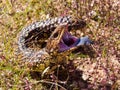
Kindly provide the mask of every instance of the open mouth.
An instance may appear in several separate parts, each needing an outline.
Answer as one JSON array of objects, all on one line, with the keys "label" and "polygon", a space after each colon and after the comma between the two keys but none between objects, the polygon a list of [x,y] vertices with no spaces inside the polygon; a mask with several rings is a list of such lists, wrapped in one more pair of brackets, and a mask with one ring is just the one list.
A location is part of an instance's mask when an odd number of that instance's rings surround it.
[{"label": "open mouth", "polygon": [[83,37],[79,38],[72,35],[71,34],[70,32],[66,31],[65,31],[58,45],[59,45],[59,52],[62,52],[70,49],[71,48],[83,45],[88,45],[92,43],[92,42],[88,37],[88,36]]}]

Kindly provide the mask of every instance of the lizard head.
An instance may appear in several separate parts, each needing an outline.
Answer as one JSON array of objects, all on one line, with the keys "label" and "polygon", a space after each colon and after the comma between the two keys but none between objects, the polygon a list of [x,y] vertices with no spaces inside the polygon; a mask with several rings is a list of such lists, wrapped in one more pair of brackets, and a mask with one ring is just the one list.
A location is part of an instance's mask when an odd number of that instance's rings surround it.
[{"label": "lizard head", "polygon": [[59,26],[58,26],[51,35],[48,40],[47,45],[46,47],[48,51],[52,51],[51,52],[57,48],[59,52],[64,52],[62,51],[70,50],[72,48],[77,47],[83,45],[87,45],[92,43],[91,40],[89,40],[88,36],[82,37],[80,38],[73,35],[68,31],[68,25],[64,24],[63,24]]}]

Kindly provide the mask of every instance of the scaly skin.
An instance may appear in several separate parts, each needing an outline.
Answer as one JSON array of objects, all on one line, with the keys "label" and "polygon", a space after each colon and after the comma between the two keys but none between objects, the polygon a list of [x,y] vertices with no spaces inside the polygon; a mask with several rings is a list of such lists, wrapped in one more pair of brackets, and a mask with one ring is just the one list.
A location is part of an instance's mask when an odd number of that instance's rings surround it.
[{"label": "scaly skin", "polygon": [[22,29],[22,30],[19,35],[18,42],[18,46],[20,50],[24,55],[28,57],[32,57],[38,55],[39,55],[40,58],[42,56],[40,55],[45,55],[48,53],[43,49],[41,49],[41,50],[37,52],[27,47],[26,42],[26,40],[32,37],[33,36],[37,36],[33,34],[35,33],[33,32],[38,33],[39,33],[38,35],[42,37],[40,38],[45,38],[41,35],[44,33],[49,34],[53,32],[58,26],[64,23],[67,25],[69,30],[72,29],[74,29],[83,28],[86,24],[84,21],[80,20],[73,19],[72,17],[68,16],[64,16],[55,18],[51,19],[48,19],[44,21],[40,21],[33,23],[30,25]]}]

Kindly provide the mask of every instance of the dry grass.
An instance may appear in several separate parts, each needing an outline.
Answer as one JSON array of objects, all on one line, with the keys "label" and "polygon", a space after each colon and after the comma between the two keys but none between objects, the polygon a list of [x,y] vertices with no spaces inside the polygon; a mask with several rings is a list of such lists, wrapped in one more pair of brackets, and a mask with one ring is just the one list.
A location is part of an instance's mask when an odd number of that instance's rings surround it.
[{"label": "dry grass", "polygon": [[[45,89],[41,83],[45,83],[49,84],[49,88],[52,90],[54,87],[54,89],[58,89],[57,85],[58,86],[63,90],[84,89],[88,90],[88,88],[94,89],[107,90],[119,90],[120,88],[120,1],[118,0],[62,0],[8,0],[0,0],[0,89],[5,90],[11,89],[14,90],[18,89],[33,90],[31,89],[40,90]],[[74,54],[71,54],[69,59],[72,59],[76,68],[70,64],[66,64],[69,65],[67,69],[62,69],[62,71],[60,75],[65,75],[64,71],[68,70],[70,71],[66,71],[69,73],[68,77],[74,79],[67,80],[63,80],[67,82],[59,85],[60,80],[57,78],[53,77],[51,80],[55,81],[53,82],[47,81],[43,79],[34,79],[35,76],[30,74],[30,70],[27,66],[27,65],[21,62],[22,56],[18,54],[20,52],[17,48],[17,36],[19,32],[25,26],[33,22],[45,19],[51,17],[59,16],[63,16],[64,15],[71,15],[76,17],[85,19],[87,23],[87,26],[84,32],[81,33],[84,35],[88,35],[94,42],[95,43],[91,46],[94,48],[92,48],[95,52],[95,56],[94,58],[83,54],[78,54],[74,56]],[[76,81],[76,77],[78,80],[80,76],[81,76],[80,80]],[[81,80],[81,78],[85,80],[84,83]],[[76,73],[76,72],[71,70],[77,70],[77,75]],[[83,72],[81,75],[81,70]],[[48,69],[47,67],[46,70]],[[72,74],[74,73],[75,75]],[[55,85],[56,87],[53,86]]]}]

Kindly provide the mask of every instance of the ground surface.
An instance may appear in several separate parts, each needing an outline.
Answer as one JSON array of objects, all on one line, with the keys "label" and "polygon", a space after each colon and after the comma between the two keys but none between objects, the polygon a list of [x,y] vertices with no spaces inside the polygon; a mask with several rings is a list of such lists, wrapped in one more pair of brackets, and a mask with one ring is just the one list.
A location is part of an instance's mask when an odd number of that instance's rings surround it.
[{"label": "ground surface", "polygon": [[[120,1],[118,0],[85,0],[87,1],[81,0],[44,0],[0,0],[0,89],[5,90],[11,89],[30,90],[38,90],[45,89],[46,86],[51,90],[59,88],[54,86],[59,86],[63,90],[83,89],[88,90],[88,89],[113,90],[120,90]],[[60,66],[61,72],[57,75],[52,73],[53,74],[51,79],[47,81],[47,76],[44,81],[44,79],[36,79],[34,75],[31,75],[29,67],[25,64],[20,61],[24,60],[17,47],[17,37],[20,30],[25,26],[33,22],[45,19],[50,17],[63,16],[66,15],[71,15],[75,17],[82,18],[86,21],[87,25],[85,29],[81,31],[76,31],[79,36],[83,36],[88,35],[94,42],[90,49],[84,49],[85,53],[70,54],[68,58],[70,60],[66,67],[68,67],[66,70],[65,67]],[[66,74],[67,71],[68,76],[64,79],[62,75]],[[43,82],[50,85],[47,85],[42,85]],[[58,75],[61,78],[58,79]],[[53,76],[57,76],[57,78],[55,77]]]}]

